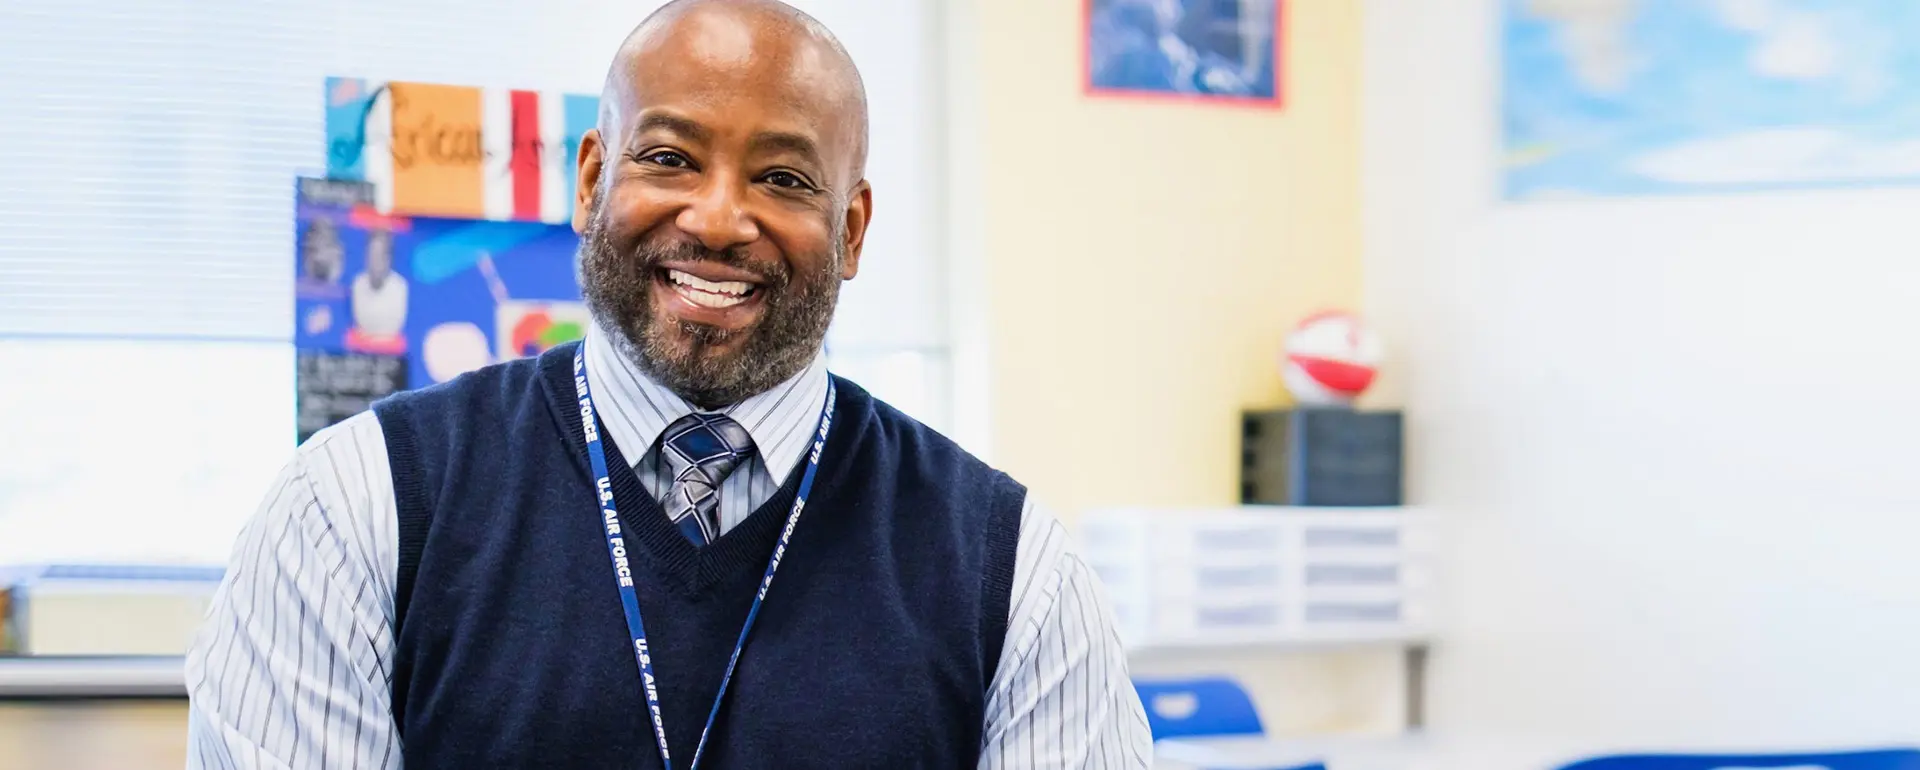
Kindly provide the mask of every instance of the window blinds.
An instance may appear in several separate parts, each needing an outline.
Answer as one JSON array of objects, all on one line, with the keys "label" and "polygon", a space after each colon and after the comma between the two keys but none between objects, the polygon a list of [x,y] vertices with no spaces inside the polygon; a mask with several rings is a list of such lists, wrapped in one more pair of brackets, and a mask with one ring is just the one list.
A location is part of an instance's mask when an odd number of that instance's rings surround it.
[{"label": "window blinds", "polygon": [[[658,2],[607,0],[6,0],[0,3],[0,437],[0,562],[53,559],[223,561],[230,538],[294,447],[291,328],[293,177],[323,170],[323,82],[328,75],[593,93],[620,38]],[[847,287],[831,340],[836,364],[877,392],[940,426],[946,413],[944,296],[938,232],[939,88],[930,24],[932,1],[819,0],[799,3],[838,32],[864,71],[874,110],[870,168],[879,201],[861,278]],[[116,505],[96,498],[104,478],[122,479]]]},{"label": "window blinds", "polygon": [[[285,341],[291,334],[291,188],[294,175],[323,170],[322,82],[330,75],[594,93],[618,39],[655,3],[571,0],[9,0],[0,7],[0,253],[0,335],[171,338]],[[945,344],[937,220],[938,94],[926,3],[822,0],[803,4],[838,32],[861,65],[874,107],[870,169],[879,201],[861,278],[849,286],[835,343],[856,348],[938,348]]]}]

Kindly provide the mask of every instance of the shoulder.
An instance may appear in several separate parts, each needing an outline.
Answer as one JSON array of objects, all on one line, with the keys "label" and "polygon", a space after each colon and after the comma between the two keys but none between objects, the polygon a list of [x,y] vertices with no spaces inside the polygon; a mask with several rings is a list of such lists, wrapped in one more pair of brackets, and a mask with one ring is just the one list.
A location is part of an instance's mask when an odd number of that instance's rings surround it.
[{"label": "shoulder", "polygon": [[[944,533],[956,544],[979,555],[993,583],[1004,589],[1012,579],[1013,565],[1030,508],[1027,488],[1008,474],[988,464],[942,434],[845,380],[835,379],[844,403],[835,410],[855,423],[850,445],[838,448],[848,454],[865,478],[854,482],[913,515],[893,519],[901,531],[924,534],[927,528]],[[879,479],[889,479],[879,487],[871,486]]]},{"label": "shoulder", "polygon": [[323,519],[313,523],[338,535],[341,546],[362,559],[378,575],[392,575],[394,564],[395,500],[393,482],[384,430],[373,412],[367,410],[315,434],[297,450],[289,466],[289,476],[305,485],[315,504],[308,514]]},{"label": "shoulder", "polygon": [[325,576],[329,581],[345,575],[364,575],[374,589],[363,594],[383,609],[396,564],[395,511],[392,479],[381,425],[371,412],[363,412],[320,431],[296,448],[238,537],[230,570],[246,585],[288,583],[311,584]]},{"label": "shoulder", "polygon": [[[1077,540],[1058,516],[1043,502],[1029,497],[1024,504],[1017,541],[1014,584],[1017,595],[1013,602],[1016,616],[1025,615],[1028,621],[1056,612],[1055,605],[1064,593],[1085,592],[1085,598],[1100,604],[1105,604],[1104,590],[1096,573],[1083,559]],[[1015,628],[1021,626],[1016,617]]]},{"label": "shoulder", "polygon": [[289,478],[307,482],[323,507],[345,511],[364,511],[377,507],[382,502],[374,492],[390,491],[385,435],[380,423],[373,411],[364,411],[318,432],[297,448],[287,467]]},{"label": "shoulder", "polygon": [[[370,412],[363,412],[315,434],[294,451],[260,505],[236,537],[222,585],[207,609],[207,617],[185,659],[183,673],[195,710],[230,718],[219,739],[235,740],[273,704],[247,699],[258,681],[276,682],[282,694],[293,684],[320,681],[344,669],[306,668],[313,663],[334,666],[331,655],[290,660],[283,653],[297,645],[310,651],[336,644],[345,668],[360,665],[383,669],[391,651],[392,588],[396,561],[392,494],[380,424]],[[362,682],[377,689],[378,673],[335,680],[342,689],[333,693],[343,703],[361,693]],[[293,618],[279,608],[302,608]]]},{"label": "shoulder", "polygon": [[551,380],[571,380],[571,357],[577,343],[556,347],[537,357],[520,358],[493,364],[461,374],[447,381],[390,395],[376,403],[372,410],[389,433],[453,430],[493,417],[502,417],[529,406],[541,406],[546,400],[544,386]]},{"label": "shoulder", "polygon": [[1077,548],[1066,527],[1050,508],[1039,500],[1029,497],[1023,503],[1017,550],[1019,570],[1033,570],[1036,575],[1045,574],[1057,582],[1060,577],[1084,567]]},{"label": "shoulder", "polygon": [[902,477],[928,476],[949,478],[982,489],[990,489],[1003,499],[999,502],[1019,508],[1026,495],[1026,488],[1006,473],[986,463],[937,430],[904,413],[850,381],[835,376],[835,384],[842,402],[835,412],[855,425],[855,452],[898,464]]}]

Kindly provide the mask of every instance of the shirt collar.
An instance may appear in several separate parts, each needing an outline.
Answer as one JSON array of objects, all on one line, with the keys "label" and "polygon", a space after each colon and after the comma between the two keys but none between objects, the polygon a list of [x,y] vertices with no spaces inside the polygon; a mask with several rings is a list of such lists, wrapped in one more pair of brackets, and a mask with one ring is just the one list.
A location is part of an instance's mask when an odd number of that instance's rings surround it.
[{"label": "shirt collar", "polygon": [[[616,348],[605,331],[591,323],[584,343],[587,372],[597,410],[609,436],[629,462],[637,467],[669,424],[700,409],[651,379]],[[805,453],[825,400],[829,377],[824,356],[818,354],[806,369],[770,389],[715,412],[728,415],[745,428],[753,440],[760,459],[776,483],[783,482]]]}]

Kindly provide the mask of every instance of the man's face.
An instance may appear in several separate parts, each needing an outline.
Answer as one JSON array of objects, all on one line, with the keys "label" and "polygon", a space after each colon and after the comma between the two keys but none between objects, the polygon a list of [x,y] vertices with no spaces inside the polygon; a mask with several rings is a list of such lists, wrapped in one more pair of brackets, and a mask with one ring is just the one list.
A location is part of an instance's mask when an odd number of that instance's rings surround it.
[{"label": "man's face", "polygon": [[864,183],[851,178],[855,146],[846,113],[793,41],[757,35],[734,18],[696,16],[679,21],[634,58],[628,87],[604,136],[591,132],[583,143],[576,227],[583,235],[580,269],[583,294],[596,317],[649,375],[700,406],[718,407],[767,390],[803,369],[817,354],[833,313],[841,281],[854,277],[870,199]]},{"label": "man's face", "polygon": [[368,234],[366,272],[374,286],[379,287],[392,272],[392,235],[385,231],[373,231]]},{"label": "man's face", "polygon": [[337,275],[343,258],[342,253],[343,248],[336,230],[331,221],[324,219],[314,219],[309,226],[304,244],[305,269],[310,277],[319,280],[332,281]]}]

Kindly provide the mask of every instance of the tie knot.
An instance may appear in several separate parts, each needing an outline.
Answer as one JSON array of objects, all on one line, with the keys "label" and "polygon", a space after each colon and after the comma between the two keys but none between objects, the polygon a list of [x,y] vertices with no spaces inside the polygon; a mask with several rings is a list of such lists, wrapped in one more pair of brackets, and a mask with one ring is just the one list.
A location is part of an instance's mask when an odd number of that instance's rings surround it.
[{"label": "tie knot", "polygon": [[[663,434],[662,455],[667,461],[677,481],[698,480],[712,488],[716,487],[754,448],[751,437],[744,427],[726,415],[693,413],[670,424]],[[688,475],[698,473],[699,479],[690,479]]]}]

